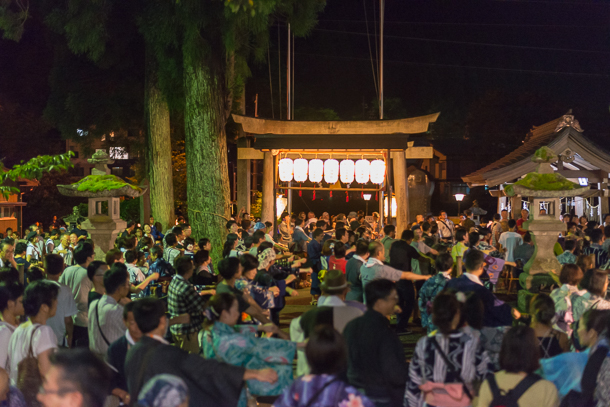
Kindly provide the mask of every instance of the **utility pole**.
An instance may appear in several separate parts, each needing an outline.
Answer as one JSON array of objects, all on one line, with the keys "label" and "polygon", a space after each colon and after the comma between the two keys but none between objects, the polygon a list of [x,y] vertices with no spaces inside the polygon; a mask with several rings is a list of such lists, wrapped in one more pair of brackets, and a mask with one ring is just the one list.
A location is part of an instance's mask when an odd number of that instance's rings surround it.
[{"label": "utility pole", "polygon": [[384,49],[383,43],[384,21],[384,0],[380,0],[380,57],[379,80],[379,116],[380,120],[384,120],[384,104],[383,106],[384,98],[383,93],[384,89],[383,78],[383,71]]},{"label": "utility pole", "polygon": [[292,98],[291,81],[292,76],[291,73],[292,68],[291,63],[291,30],[290,23],[288,23],[288,35],[287,70],[287,120],[292,120],[292,116],[291,101]]}]

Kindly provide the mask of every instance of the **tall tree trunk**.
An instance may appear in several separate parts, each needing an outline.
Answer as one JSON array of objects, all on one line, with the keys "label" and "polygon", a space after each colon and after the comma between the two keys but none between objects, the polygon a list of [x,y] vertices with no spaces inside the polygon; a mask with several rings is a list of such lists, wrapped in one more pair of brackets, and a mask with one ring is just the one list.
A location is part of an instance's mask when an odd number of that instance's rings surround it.
[{"label": "tall tree trunk", "polygon": [[170,115],[168,105],[158,86],[156,67],[153,57],[147,57],[145,101],[147,126],[146,139],[146,153],[147,171],[150,187],[151,216],[158,222],[162,224],[164,229],[174,224],[175,217],[174,206],[174,193],[172,173],[172,154],[170,130]]},{"label": "tall tree trunk", "polygon": [[187,185],[188,213],[193,235],[199,238],[207,237],[211,240],[213,262],[221,260],[223,244],[226,237],[226,223],[230,218],[230,200],[226,135],[225,134],[226,113],[223,78],[210,68],[185,56],[184,62],[185,122],[185,148],[187,168]]}]

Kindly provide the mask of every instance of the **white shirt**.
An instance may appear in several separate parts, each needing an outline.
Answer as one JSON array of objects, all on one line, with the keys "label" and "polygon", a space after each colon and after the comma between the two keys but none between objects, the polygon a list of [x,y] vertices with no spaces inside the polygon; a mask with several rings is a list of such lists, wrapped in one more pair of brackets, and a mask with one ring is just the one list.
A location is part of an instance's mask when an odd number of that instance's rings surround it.
[{"label": "white shirt", "polygon": [[320,296],[318,300],[318,307],[323,306],[335,307],[342,306],[346,306],[345,302],[335,295],[329,295],[327,296],[323,295],[325,296]]},{"label": "white shirt", "polygon": [[[16,385],[18,377],[18,364],[29,354],[30,344],[32,345],[32,352],[34,357],[38,357],[38,355],[48,350],[57,348],[57,339],[51,327],[38,324],[25,323],[16,328],[10,339],[8,347],[9,353],[9,373],[12,386]],[[31,336],[35,329],[34,337]]]},{"label": "white shirt", "polygon": [[515,232],[509,232],[505,232],[501,234],[499,240],[499,244],[501,244],[503,248],[506,248],[505,260],[512,262],[514,261],[514,256],[513,254],[516,247],[521,245],[523,241],[521,235]]},{"label": "white shirt", "polygon": [[464,272],[464,276],[473,282],[479,285],[483,286],[483,284],[479,278],[479,277],[472,274],[466,272],[465,274]]},{"label": "white shirt", "polygon": [[58,346],[67,346],[66,337],[65,317],[71,317],[77,314],[78,310],[72,294],[71,290],[67,285],[54,282],[54,283],[59,285],[59,289],[57,310],[55,316],[47,320],[46,324],[52,328],[57,338]]},{"label": "white shirt", "polygon": [[73,297],[76,303],[78,311],[74,318],[74,323],[76,326],[87,327],[88,315],[88,295],[92,288],[92,283],[87,274],[87,270],[83,267],[79,265],[67,267],[61,276],[59,282],[66,285],[71,289]]},{"label": "white shirt", "polygon": [[[53,253],[58,254],[64,258],[64,263],[66,266],[70,266],[72,262],[73,253],[72,252],[69,248],[64,247],[63,244],[60,243],[58,246],[53,249]],[[59,253],[59,251],[67,251],[67,253]]]},{"label": "white shirt", "polygon": [[29,242],[26,249],[26,256],[31,256],[31,261],[38,260],[41,258],[41,252],[40,252],[38,247],[32,243],[30,242]]},{"label": "white shirt", "polygon": [[0,368],[8,370],[8,347],[10,339],[13,333],[16,329],[16,327],[4,321],[0,321]]},{"label": "white shirt", "polygon": [[[89,344],[90,350],[100,355],[106,356],[109,345],[124,335],[125,326],[123,322],[123,306],[117,303],[115,299],[107,295],[103,295],[100,299],[92,302],[89,309],[88,334],[90,343]],[[100,328],[103,333],[104,337],[100,332]],[[98,324],[98,315],[99,317],[99,327]],[[108,344],[104,339],[105,336]]]}]

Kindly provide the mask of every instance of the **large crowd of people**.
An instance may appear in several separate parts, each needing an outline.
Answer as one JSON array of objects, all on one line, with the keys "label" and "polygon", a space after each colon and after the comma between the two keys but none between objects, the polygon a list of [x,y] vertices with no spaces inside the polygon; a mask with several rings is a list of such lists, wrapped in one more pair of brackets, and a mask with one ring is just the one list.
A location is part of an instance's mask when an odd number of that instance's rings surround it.
[{"label": "large crowd of people", "polygon": [[[610,259],[610,214],[602,224],[564,214],[565,230],[558,237],[555,250],[560,267],[544,279],[525,279],[528,261],[536,254],[535,240],[526,229],[530,214],[524,209],[518,219],[509,219],[505,210],[489,219],[475,219],[469,209],[454,223],[443,210],[438,217],[420,215],[405,231],[358,212],[316,217],[315,213],[281,214],[276,227],[241,211],[226,224],[226,243],[216,251],[206,236],[191,236],[191,227],[181,218],[168,230],[152,218],[143,226],[131,221],[118,236],[114,247],[101,259],[87,231],[76,225],[64,226],[55,218],[45,231],[40,224],[30,226],[22,236],[8,228],[0,243],[0,407],[45,406],[156,406],[254,406],[258,402],[293,407],[335,406],[347,407],[426,406],[610,406],[610,301],[606,300]],[[280,318],[288,298],[308,293],[312,296],[309,309],[289,322],[289,330],[280,329]],[[513,279],[527,291],[525,309],[506,299]],[[405,359],[403,339],[412,337],[423,328],[410,360]],[[222,258],[214,260],[211,253],[222,252]]]}]

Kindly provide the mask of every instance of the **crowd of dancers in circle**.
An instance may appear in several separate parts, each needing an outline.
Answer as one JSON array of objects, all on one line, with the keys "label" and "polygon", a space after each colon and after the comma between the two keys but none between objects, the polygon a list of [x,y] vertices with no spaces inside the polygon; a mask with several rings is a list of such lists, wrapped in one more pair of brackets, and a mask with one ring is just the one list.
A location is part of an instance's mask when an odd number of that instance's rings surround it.
[{"label": "crowd of dancers in circle", "polygon": [[[0,407],[45,406],[149,406],[153,407],[266,405],[303,407],[468,406],[610,406],[610,303],[607,299],[610,239],[610,215],[601,224],[564,214],[565,232],[559,234],[555,250],[561,268],[545,278],[531,279],[523,269],[537,249],[527,227],[530,212],[523,210],[519,219],[509,219],[505,210],[489,219],[475,219],[468,209],[455,224],[443,210],[437,216],[420,216],[398,235],[395,225],[381,226],[379,215],[314,213],[282,214],[276,226],[241,211],[226,224],[226,239],[219,260],[209,238],[191,236],[191,226],[181,218],[168,230],[152,218],[143,226],[130,221],[116,239],[115,248],[102,255],[81,225],[64,226],[55,218],[45,230],[40,224],[31,225],[22,236],[8,228],[0,243]],[[293,318],[281,314],[291,297],[309,294],[312,298],[305,312]],[[518,307],[510,293],[512,280],[520,287]],[[417,341],[413,353],[405,356],[405,343]]]}]

